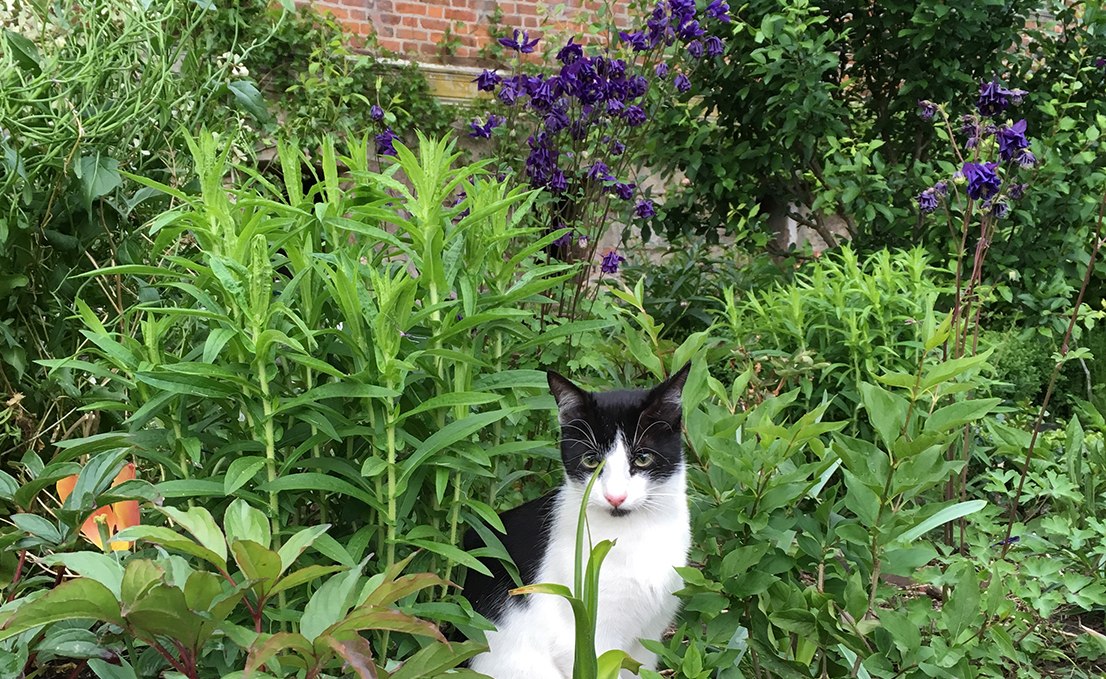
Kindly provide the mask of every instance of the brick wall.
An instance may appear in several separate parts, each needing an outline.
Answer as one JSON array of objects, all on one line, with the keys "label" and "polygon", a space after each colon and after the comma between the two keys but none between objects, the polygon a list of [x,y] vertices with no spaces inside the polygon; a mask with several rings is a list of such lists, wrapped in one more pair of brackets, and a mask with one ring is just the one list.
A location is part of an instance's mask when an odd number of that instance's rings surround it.
[{"label": "brick wall", "polygon": [[[495,16],[500,13],[500,24],[504,29],[521,28],[539,36],[547,31],[579,31],[596,18],[598,10],[607,3],[603,0],[570,0],[562,3],[566,10],[558,16],[547,15],[552,4],[528,0],[311,0],[310,4],[318,10],[330,13],[343,22],[351,32],[363,36],[375,35],[381,47],[417,60],[472,64],[478,63],[480,49],[490,42],[489,31]],[[626,25],[626,13],[630,0],[614,0],[616,15],[619,25]],[[451,49],[443,49],[443,43],[455,43]]]}]

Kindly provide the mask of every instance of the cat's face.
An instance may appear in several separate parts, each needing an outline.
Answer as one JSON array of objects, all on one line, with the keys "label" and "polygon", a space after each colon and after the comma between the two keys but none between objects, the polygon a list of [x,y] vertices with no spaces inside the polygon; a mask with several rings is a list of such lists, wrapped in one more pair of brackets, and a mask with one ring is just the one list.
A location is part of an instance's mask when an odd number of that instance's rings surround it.
[{"label": "cat's face", "polygon": [[682,484],[684,461],[681,443],[681,394],[690,364],[651,390],[599,392],[587,392],[553,371],[548,373],[549,387],[557,402],[561,429],[561,451],[568,482],[583,488],[598,465],[605,460],[605,464],[589,499],[589,506],[604,509],[616,517],[646,509],[663,495],[684,491],[670,486],[678,481]]}]

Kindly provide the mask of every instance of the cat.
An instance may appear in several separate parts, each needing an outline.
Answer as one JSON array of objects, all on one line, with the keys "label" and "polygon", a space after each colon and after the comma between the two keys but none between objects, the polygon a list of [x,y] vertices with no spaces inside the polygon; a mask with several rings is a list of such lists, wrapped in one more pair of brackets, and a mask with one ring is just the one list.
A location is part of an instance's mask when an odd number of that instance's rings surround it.
[{"label": "cat", "polygon": [[[557,404],[565,479],[560,489],[500,515],[507,533],[500,537],[525,584],[554,583],[573,587],[575,542],[580,506],[588,480],[601,461],[607,461],[588,499],[587,516],[592,544],[606,539],[617,540],[603,563],[600,577],[596,653],[619,648],[650,669],[657,658],[642,646],[640,639],[659,640],[679,609],[676,593],[683,583],[675,568],[686,565],[691,536],[682,445],[682,392],[691,364],[651,390],[587,392],[555,372],[547,373],[549,387]],[[489,651],[473,658],[468,667],[496,679],[571,679],[574,648],[574,623],[569,604],[560,597],[543,594],[509,596],[515,584],[499,560],[483,559],[492,577],[470,570],[462,592],[475,608],[498,628],[488,634]],[[471,531],[465,540],[466,550],[484,546],[483,541]],[[591,550],[585,538],[585,554]]]}]

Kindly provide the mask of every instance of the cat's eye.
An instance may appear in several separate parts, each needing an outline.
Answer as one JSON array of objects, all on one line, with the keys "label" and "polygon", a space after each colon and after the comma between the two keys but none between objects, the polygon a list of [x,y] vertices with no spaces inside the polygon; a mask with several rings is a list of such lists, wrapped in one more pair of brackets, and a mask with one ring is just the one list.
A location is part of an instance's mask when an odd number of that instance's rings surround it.
[{"label": "cat's eye", "polygon": [[580,461],[582,466],[588,469],[593,470],[597,468],[601,462],[601,458],[597,453],[591,452],[592,453],[587,453],[582,456]]},{"label": "cat's eye", "polygon": [[653,453],[647,452],[638,452],[633,457],[632,462],[635,468],[646,469],[652,467],[656,461],[656,457]]}]

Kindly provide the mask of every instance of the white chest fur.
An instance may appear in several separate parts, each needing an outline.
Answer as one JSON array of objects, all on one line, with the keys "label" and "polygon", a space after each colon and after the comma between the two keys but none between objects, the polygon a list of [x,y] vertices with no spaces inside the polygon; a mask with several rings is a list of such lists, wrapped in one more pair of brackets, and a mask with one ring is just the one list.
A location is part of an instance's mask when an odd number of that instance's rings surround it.
[{"label": "white chest fur", "polygon": [[[656,659],[640,645],[639,639],[659,639],[678,611],[679,603],[674,594],[683,585],[674,568],[685,565],[690,541],[689,517],[685,488],[685,473],[681,470],[651,492],[651,497],[624,516],[613,516],[602,503],[589,503],[588,520],[591,544],[608,539],[616,542],[601,566],[596,644],[598,654],[614,648],[624,650],[650,668]],[[574,624],[568,603],[552,595],[532,595],[526,605],[512,605],[500,622],[497,631],[488,634],[490,651],[473,660],[472,669],[498,679],[570,679],[574,644]],[[567,484],[560,493],[546,553],[537,581],[573,586],[576,530],[582,490]],[[587,536],[584,550],[589,551]]]}]

